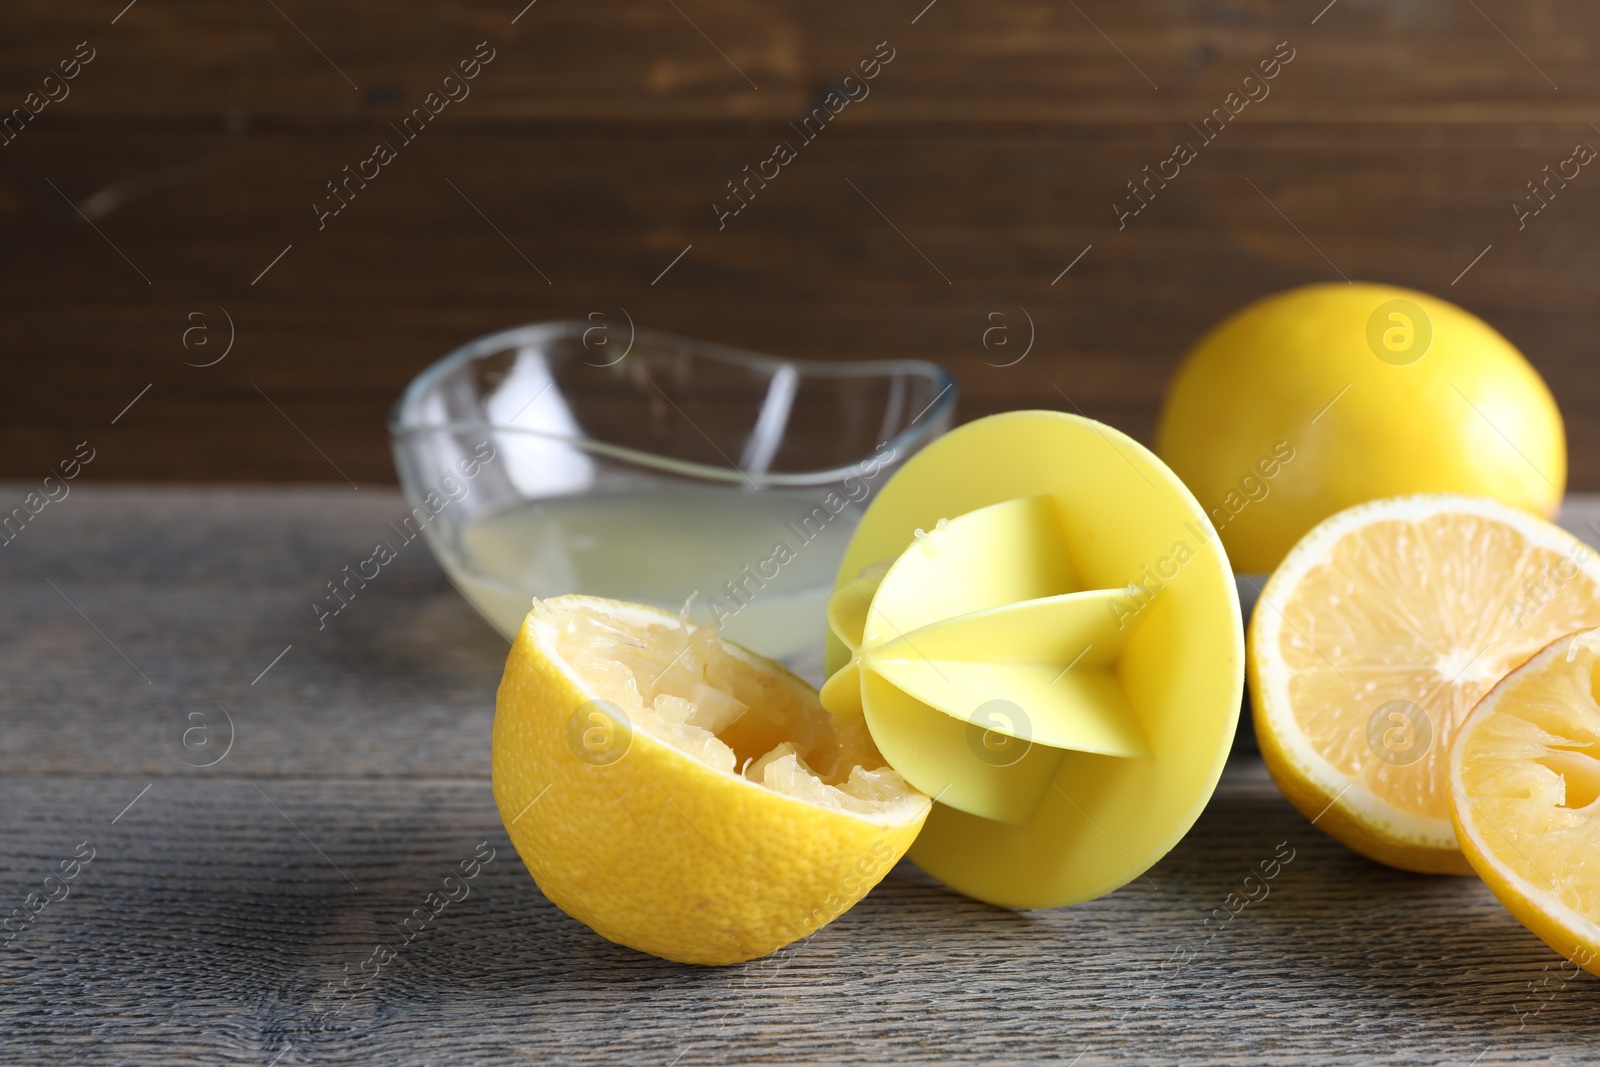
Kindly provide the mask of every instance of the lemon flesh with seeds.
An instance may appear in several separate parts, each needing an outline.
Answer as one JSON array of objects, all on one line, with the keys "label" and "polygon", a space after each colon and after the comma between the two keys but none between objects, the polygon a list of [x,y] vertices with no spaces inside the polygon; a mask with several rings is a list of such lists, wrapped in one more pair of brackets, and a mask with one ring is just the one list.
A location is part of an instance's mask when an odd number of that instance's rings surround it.
[{"label": "lemon flesh with seeds", "polygon": [[777,664],[658,609],[592,597],[566,596],[535,602],[513,645],[497,697],[493,745],[493,792],[508,834],[541,890],[558,907],[613,942],[678,962],[719,965],[760,957],[811,933],[853,906],[905,853],[928,815],[929,801],[884,763],[859,716],[833,716],[821,707],[815,690]]},{"label": "lemon flesh with seeds", "polygon": [[1600,673],[1600,631],[1588,630],[1560,638],[1505,678],[1474,708],[1450,752],[1450,801],[1453,820],[1465,857],[1509,911],[1555,950],[1592,973],[1600,974],[1600,873],[1592,863],[1600,848],[1600,710],[1595,698]]},{"label": "lemon flesh with seeds", "polygon": [[1450,821],[1447,776],[1449,745],[1472,706],[1502,677],[1560,634],[1600,623],[1600,556],[1555,525],[1491,500],[1449,496],[1419,496],[1377,501],[1346,510],[1314,528],[1291,552],[1263,589],[1251,621],[1248,643],[1248,673],[1256,731],[1266,766],[1292,803],[1320,828],[1356,851],[1394,867],[1423,872],[1470,874]]}]

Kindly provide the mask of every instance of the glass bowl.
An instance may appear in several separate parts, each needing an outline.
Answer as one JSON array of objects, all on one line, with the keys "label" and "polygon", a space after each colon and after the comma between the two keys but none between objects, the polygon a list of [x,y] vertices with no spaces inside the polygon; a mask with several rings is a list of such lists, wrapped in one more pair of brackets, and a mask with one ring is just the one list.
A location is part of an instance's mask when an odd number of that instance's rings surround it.
[{"label": "glass bowl", "polygon": [[950,427],[957,393],[945,369],[923,361],[830,362],[780,359],[668,334],[572,321],[515,327],[472,341],[426,369],[405,390],[390,415],[389,427],[399,478],[411,514],[399,525],[406,540],[422,535],[458,589],[508,641],[514,636],[534,597],[578,593],[649,603],[677,614],[687,604],[696,621],[716,620],[724,637],[800,667],[821,651],[826,605],[846,543],[871,495],[909,455]]}]

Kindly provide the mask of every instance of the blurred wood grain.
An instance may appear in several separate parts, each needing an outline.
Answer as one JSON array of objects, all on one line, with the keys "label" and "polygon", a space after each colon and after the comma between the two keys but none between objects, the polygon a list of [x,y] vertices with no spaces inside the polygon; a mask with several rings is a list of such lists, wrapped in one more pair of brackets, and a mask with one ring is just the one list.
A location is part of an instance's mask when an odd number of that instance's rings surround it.
[{"label": "blurred wood grain", "polygon": [[[1488,319],[1522,348],[1551,384],[1567,416],[1573,489],[1600,489],[1600,372],[1590,352],[1600,271],[1600,178],[1584,172],[1520,231],[1511,204],[1581,139],[1599,144],[1600,88],[1592,74],[1600,10],[1580,3],[1317,2],[915,2],[887,5],[631,1],[599,7],[561,1],[383,5],[364,0],[210,5],[118,0],[71,7],[31,0],[0,9],[0,108],[19,107],[86,40],[95,58],[0,151],[0,476],[38,477],[87,438],[98,450],[89,478],[392,482],[383,415],[410,376],[461,342],[502,326],[624,307],[636,323],[783,355],[829,358],[928,357],[950,365],[962,386],[961,418],[1027,405],[1080,410],[1148,440],[1168,374],[1201,330],[1253,298],[1293,284],[1346,277],[1394,281],[1445,295]],[[894,53],[863,99],[847,108],[722,230],[711,205],[867,58],[885,41]],[[1283,43],[1295,57],[1147,209],[1119,230],[1112,204]],[[409,144],[392,128],[485,40],[495,59]],[[399,156],[320,229],[312,205],[379,141],[396,142]],[[1034,345],[1022,362],[981,342],[989,310],[1032,321]]]}]

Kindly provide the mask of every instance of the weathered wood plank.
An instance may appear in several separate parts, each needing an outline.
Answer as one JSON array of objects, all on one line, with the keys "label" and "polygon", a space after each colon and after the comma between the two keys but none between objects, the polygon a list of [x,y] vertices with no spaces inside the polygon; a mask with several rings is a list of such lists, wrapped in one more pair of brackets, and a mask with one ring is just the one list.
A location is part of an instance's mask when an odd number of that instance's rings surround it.
[{"label": "weathered wood plank", "polygon": [[[965,415],[1058,402],[1057,385],[1082,409],[1148,439],[1162,387],[1179,353],[1219,315],[1276,287],[1348,274],[1442,290],[1490,318],[1527,350],[1568,407],[1575,488],[1600,488],[1600,386],[1584,341],[1592,328],[1595,202],[1580,177],[1525,231],[1516,230],[1511,202],[1590,130],[1595,95],[1586,78],[1597,12],[1574,0],[1520,5],[1222,2],[1061,5],[1042,0],[895,6],[622,2],[600,16],[579,5],[330,4],[69,7],[31,0],[0,10],[10,60],[0,72],[0,95],[17,105],[88,38],[97,56],[11,144],[0,177],[0,240],[18,252],[0,265],[0,343],[13,357],[0,403],[0,475],[45,469],[152,385],[92,474],[96,478],[339,480],[339,473],[292,436],[249,383],[284,397],[310,434],[358,482],[391,480],[381,415],[413,371],[467,337],[511,323],[623,305],[647,324],[780,353],[810,356],[930,355],[963,377]],[[311,202],[480,39],[499,48],[495,61],[326,231],[316,231]],[[711,203],[883,39],[896,50],[867,99],[849,107],[725,232],[717,230]],[[1128,230],[1117,230],[1111,204],[1144,166],[1157,163],[1283,39],[1296,57]],[[203,373],[179,365],[192,311],[219,320],[221,307],[241,315],[242,345],[230,362]],[[1040,341],[1026,363],[998,369],[972,325],[994,306],[1028,309]],[[650,282],[688,244],[696,247],[658,286]],[[91,213],[106,240],[84,225],[62,196]],[[1095,249],[1057,285],[1049,284],[1089,244]],[[293,249],[257,287],[250,282],[290,244]]]},{"label": "weathered wood plank", "polygon": [[[49,506],[0,551],[0,580],[13,610],[0,614],[0,676],[9,680],[0,702],[10,727],[0,737],[0,774],[176,774],[440,776],[486,776],[488,731],[507,646],[450,587],[420,539],[405,545],[385,524],[407,514],[397,491],[351,490],[161,492],[81,486]],[[323,630],[310,606],[344,567],[368,556],[379,538],[397,546],[400,555]],[[230,715],[236,735],[235,747],[214,770],[195,771],[175,754],[170,731],[191,712],[204,713],[221,736]],[[26,488],[12,484],[5,499],[20,499]],[[380,728],[400,731],[380,744]]]},{"label": "weathered wood plank", "polygon": [[[1476,880],[1412,877],[1363,861],[1305,824],[1254,766],[1235,769],[1194,832],[1160,866],[1114,895],[1073,909],[1017,914],[963,900],[903,864],[857,908],[810,939],[766,960],[713,972],[667,964],[606,943],[544,901],[503,838],[485,782],[161,778],[115,826],[109,820],[147,783],[141,778],[8,778],[0,788],[8,824],[0,842],[8,908],[85,839],[97,850],[66,898],[50,905],[0,956],[0,1053],[8,1062],[163,1063],[236,1062],[425,1063],[700,1063],[859,1060],[1237,1063],[1271,1049],[1288,1062],[1354,1063],[1390,1060],[1398,1049],[1433,1062],[1583,1062],[1600,988],[1588,975],[1565,984],[1539,1015],[1527,985],[1556,973],[1557,958],[1517,924]],[[486,838],[498,850],[463,899],[407,946],[393,928]],[[317,995],[383,943],[400,954],[367,991],[319,1022]],[[1292,854],[1265,897],[1211,934],[1201,925],[1261,862]]]},{"label": "weathered wood plank", "polygon": [[[948,364],[961,380],[963,418],[1019,406],[1077,407],[1148,440],[1166,381],[1182,352],[1212,322],[1259,295],[1302,282],[1376,277],[1446,294],[1500,326],[1549,379],[1567,413],[1574,488],[1600,488],[1600,374],[1588,348],[1600,251],[1581,236],[1600,225],[1600,203],[1579,178],[1519,233],[1511,199],[1582,132],[1561,127],[1446,130],[1360,126],[1329,132],[1251,124],[1246,116],[1120,231],[1111,205],[1131,177],[1169,151],[1180,125],[868,135],[829,129],[721,231],[711,204],[743,166],[764,158],[781,128],[618,140],[596,133],[424,135],[320,232],[311,205],[329,179],[370,149],[373,132],[200,139],[175,135],[31,135],[0,180],[0,240],[26,252],[0,264],[8,311],[0,320],[0,343],[13,353],[0,403],[0,471],[18,477],[48,468],[86,437],[105,442],[90,477],[284,480],[393,481],[382,417],[406,381],[429,362],[470,337],[522,321],[582,317],[595,307],[627,307],[635,322],[765,351],[807,357],[926,356]],[[125,182],[130,199],[96,223],[154,284],[150,285],[78,217],[49,182],[78,202]],[[1025,308],[1037,339],[1026,360],[981,345],[987,310],[1007,309],[1020,346]],[[224,307],[238,328],[236,349],[215,368],[184,367],[221,355]],[[184,350],[190,313],[203,314],[214,348]],[[216,164],[143,189],[135,180],[209,158]],[[258,386],[336,463],[335,470],[261,397]],[[147,384],[153,387],[114,427],[107,425]]]},{"label": "weathered wood plank", "polygon": [[635,0],[608,5],[603,16],[582,5],[517,2],[468,6],[413,2],[400,9],[371,0],[265,5],[136,6],[111,25],[124,0],[69,7],[33,0],[0,11],[0,29],[12,42],[12,60],[0,74],[0,99],[20,100],[87,37],[99,52],[63,102],[44,111],[50,122],[106,124],[109,119],[216,121],[225,113],[269,122],[322,123],[402,115],[485,39],[498,56],[473,87],[468,105],[481,120],[536,119],[702,121],[709,117],[788,119],[816,102],[886,39],[896,51],[877,96],[851,120],[884,125],[907,121],[1064,122],[1197,121],[1287,39],[1296,59],[1269,97],[1276,122],[1586,122],[1593,114],[1597,91],[1587,76],[1600,15],[1579,0],[1473,6],[1430,0],[1403,6],[1347,0],[1318,17],[1326,2],[1284,4],[1261,0],[1097,2],[1069,6],[1034,0],[984,4],[899,0],[891,5],[703,0],[672,6]]},{"label": "weathered wood plank", "polygon": [[[487,736],[504,644],[461,603],[416,544],[321,634],[304,601],[400,508],[392,490],[157,490],[79,486],[0,550],[0,677],[0,913],[10,913],[86,841],[95,854],[60,898],[0,949],[0,1058],[9,1063],[396,1063],[736,1063],[844,1060],[1236,1063],[1272,1050],[1288,1063],[1365,1063],[1404,1053],[1435,1062],[1584,1062],[1600,986],[1587,976],[1562,982],[1555,957],[1510,917],[1478,881],[1410,876],[1366,862],[1319,833],[1285,803],[1256,760],[1237,760],[1195,830],[1155,869],[1111,896],[1073,909],[1015,914],[957,897],[903,864],[857,908],[807,941],[769,959],[716,972],[675,966],[608,944],[556,910],[538,892],[505,841],[488,787]],[[165,740],[174,713],[221,703],[235,716],[235,746],[209,768],[181,762]],[[498,851],[462,899],[407,945],[393,928],[484,840]],[[326,984],[358,970],[380,942],[400,954],[369,989],[324,1019]],[[1215,930],[1246,873],[1288,853],[1266,896]],[[1600,500],[1582,497],[1568,505],[1570,527],[1600,517]],[[1559,989],[1538,1014],[1529,982]],[[286,643],[295,647],[255,685],[250,681]]]}]

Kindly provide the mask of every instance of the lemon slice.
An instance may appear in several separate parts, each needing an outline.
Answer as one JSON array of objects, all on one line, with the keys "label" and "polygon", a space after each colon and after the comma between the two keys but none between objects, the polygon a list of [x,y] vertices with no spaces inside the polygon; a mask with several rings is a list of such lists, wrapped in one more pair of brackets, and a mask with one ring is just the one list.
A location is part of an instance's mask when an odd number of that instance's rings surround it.
[{"label": "lemon slice", "polygon": [[496,802],[512,842],[540,888],[553,903],[609,940],[680,963],[725,964],[762,956],[813,932],[857,902],[904,855],[926,818],[931,802],[884,763],[860,717],[829,715],[813,689],[781,666],[655,608],[591,597],[567,596],[535,602],[514,643],[500,687],[493,733],[493,783]]},{"label": "lemon slice", "polygon": [[1449,757],[1450,804],[1455,827],[1466,858],[1508,910],[1556,951],[1592,973],[1600,973],[1600,873],[1592,862],[1600,847],[1600,707],[1596,701],[1597,676],[1600,672],[1600,631],[1588,630],[1560,638],[1500,682],[1473,711],[1460,730]]},{"label": "lemon slice", "polygon": [[1248,640],[1249,680],[1257,735],[1267,767],[1293,804],[1327,832],[1358,852],[1398,868],[1434,873],[1471,873],[1451,825],[1446,771],[1450,741],[1469,710],[1500,678],[1560,634],[1600,623],[1600,561],[1593,550],[1553,524],[1490,500],[1451,496],[1414,496],[1377,501],[1342,511],[1307,533],[1268,581],[1254,612]]}]

